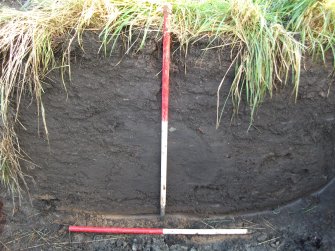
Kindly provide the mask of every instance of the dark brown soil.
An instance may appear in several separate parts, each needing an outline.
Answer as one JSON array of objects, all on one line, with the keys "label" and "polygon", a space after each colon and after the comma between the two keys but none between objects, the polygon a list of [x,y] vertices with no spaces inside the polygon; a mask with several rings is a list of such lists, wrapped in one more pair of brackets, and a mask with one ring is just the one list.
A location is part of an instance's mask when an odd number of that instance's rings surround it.
[{"label": "dark brown soil", "polygon": [[2,234],[4,226],[6,222],[5,217],[5,215],[3,211],[3,203],[1,197],[0,198],[0,235]]},{"label": "dark brown soil", "polygon": [[[232,108],[229,102],[219,129],[215,130],[217,87],[230,63],[228,51],[202,51],[205,45],[200,42],[191,47],[186,60],[178,50],[173,56],[171,79],[169,134],[167,213],[211,214],[259,210],[267,208],[274,208],[312,192],[325,185],[335,174],[335,98],[333,88],[329,89],[331,68],[307,61],[301,77],[301,83],[297,103],[293,102],[292,87],[279,88],[271,99],[267,98],[256,115],[254,124],[249,131],[250,110],[242,104],[240,115],[231,121]],[[51,74],[45,88],[44,101],[50,138],[49,147],[40,127],[41,135],[37,134],[37,122],[35,105],[28,98],[22,107],[21,122],[26,128],[19,131],[21,145],[38,167],[27,173],[34,177],[36,185],[30,187],[35,206],[60,209],[76,209],[123,214],[136,214],[157,213],[159,208],[160,141],[160,71],[161,67],[160,42],[151,39],[143,51],[136,53],[132,51],[124,57],[124,47],[120,45],[109,58],[97,54],[99,47],[96,36],[87,33],[84,38],[84,54],[79,47],[73,49],[72,82],[67,84],[67,94],[57,73]],[[233,75],[231,71],[223,88],[222,99],[226,97]]]},{"label": "dark brown soil", "polygon": [[[190,217],[186,215],[167,215],[164,221],[160,220],[158,216],[127,216],[105,215],[90,213],[72,213],[52,210],[42,211],[24,201],[20,209],[12,215],[12,204],[10,198],[7,199],[4,208],[8,219],[3,233],[0,237],[0,250],[31,250],[35,251],[46,250],[77,250],[150,251],[211,251],[215,250],[250,251],[329,251],[334,250],[335,242],[335,202],[334,198],[335,188],[335,180],[321,191],[303,198],[292,204],[270,211],[244,215],[233,215],[205,217]],[[128,236],[81,234],[75,233],[71,235],[68,231],[68,224],[96,226],[145,227],[188,228],[232,228],[241,227],[249,229],[249,234],[245,236]]]}]

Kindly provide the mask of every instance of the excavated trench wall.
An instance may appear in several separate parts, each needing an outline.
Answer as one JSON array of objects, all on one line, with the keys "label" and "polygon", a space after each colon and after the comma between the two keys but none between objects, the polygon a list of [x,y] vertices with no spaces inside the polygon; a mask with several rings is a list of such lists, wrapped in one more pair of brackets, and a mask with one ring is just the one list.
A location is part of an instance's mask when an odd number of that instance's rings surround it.
[{"label": "excavated trench wall", "polygon": [[[335,96],[330,77],[331,66],[326,67],[319,63],[311,63],[307,58],[302,73],[298,99],[295,104],[291,86],[277,89],[272,99],[267,98],[256,115],[253,125],[248,132],[251,111],[243,103],[238,117],[231,121],[232,107],[229,101],[220,127],[216,130],[216,94],[218,85],[231,62],[229,51],[210,50],[204,53],[205,44],[200,42],[191,46],[187,58],[177,51],[173,55],[171,78],[168,167],[167,212],[206,214],[236,212],[274,208],[312,192],[324,185],[334,176],[335,168]],[[37,183],[30,186],[34,204],[39,207],[45,202],[59,209],[74,209],[98,211],[120,214],[142,214],[159,212],[161,89],[160,73],[161,67],[161,53],[160,42],[150,39],[144,49],[136,54],[133,50],[126,56],[124,47],[120,44],[110,57],[97,54],[100,45],[96,42],[97,36],[87,33],[84,37],[84,53],[79,47],[73,48],[72,82],[67,84],[67,94],[64,89],[58,73],[52,73],[46,81],[44,101],[50,138],[49,146],[42,131],[38,136],[37,112],[34,104],[28,96],[21,111],[21,122],[27,129],[18,128],[22,147],[37,165],[30,173]],[[223,87],[222,100],[226,97],[234,74],[232,70]]]}]

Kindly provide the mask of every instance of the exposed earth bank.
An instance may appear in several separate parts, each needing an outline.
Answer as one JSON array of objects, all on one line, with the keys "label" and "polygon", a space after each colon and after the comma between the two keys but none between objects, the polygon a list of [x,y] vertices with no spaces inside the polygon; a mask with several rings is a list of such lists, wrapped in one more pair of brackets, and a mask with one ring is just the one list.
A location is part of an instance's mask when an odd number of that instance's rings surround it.
[{"label": "exposed earth bank", "polygon": [[[219,83],[231,63],[229,50],[203,50],[207,44],[201,41],[191,46],[186,58],[177,50],[173,55],[171,77],[168,166],[167,212],[207,215],[275,208],[283,204],[315,191],[327,183],[335,174],[335,98],[330,76],[332,67],[305,59],[297,102],[295,103],[292,86],[278,87],[273,97],[265,100],[255,117],[254,125],[250,127],[250,109],[241,103],[240,114],[231,121],[232,107],[229,99],[219,128],[215,129],[217,93]],[[159,208],[160,141],[160,98],[161,42],[151,38],[140,52],[131,51],[125,55],[126,50],[120,42],[109,58],[99,54],[98,36],[86,32],[83,43],[84,53],[79,46],[74,46],[72,53],[72,81],[66,85],[66,93],[58,73],[52,73],[46,81],[45,92],[43,99],[46,112],[50,144],[46,140],[40,123],[40,136],[38,136],[37,112],[34,103],[28,97],[22,107],[20,120],[26,129],[18,128],[22,147],[37,165],[35,169],[27,172],[36,180],[36,185],[31,185],[31,193],[36,205],[43,206],[46,197],[56,209],[71,209],[120,214],[138,214],[157,213]],[[222,89],[221,100],[225,100],[234,74],[231,70]]]},{"label": "exposed earth bank", "polygon": [[[254,125],[247,134],[249,111],[243,105],[239,117],[230,124],[231,108],[229,103],[221,127],[215,131],[216,89],[230,62],[227,52],[212,51],[203,56],[199,48],[204,48],[204,44],[198,44],[192,48],[187,60],[187,75],[184,74],[184,58],[176,52],[173,57],[170,129],[168,217],[163,221],[154,216],[116,217],[115,213],[138,214],[158,212],[160,132],[160,52],[159,43],[153,42],[143,52],[123,57],[124,49],[120,47],[110,59],[97,55],[96,36],[88,35],[85,39],[85,53],[74,47],[73,54],[72,83],[67,85],[68,100],[57,74],[53,72],[46,88],[44,97],[50,134],[50,149],[42,133],[38,138],[35,105],[26,99],[26,107],[21,114],[21,119],[28,130],[19,129],[23,147],[38,166],[32,171],[25,171],[34,177],[37,183],[31,186],[32,206],[26,198],[15,212],[10,196],[0,188],[0,250],[186,250],[246,250],[250,251],[287,250],[333,250],[335,245],[335,182],[331,183],[324,191],[310,195],[311,191],[323,186],[334,176],[334,108],[334,89],[328,76],[332,68],[324,68],[321,63],[306,62],[301,81],[300,93],[296,105],[292,96],[290,87],[278,90],[272,100],[267,99],[257,114]],[[205,228],[247,227],[252,234],[243,237],[160,236],[112,236],[68,233],[68,224],[140,227]],[[267,207],[275,210],[253,214],[203,217],[207,214],[255,210]],[[171,215],[171,212],[200,213],[202,217],[192,217],[186,215]],[[284,207],[276,207],[298,197],[303,197],[295,203]],[[228,76],[222,97],[226,95],[233,73]],[[11,0],[0,1],[13,6],[19,6],[19,1]],[[100,214],[96,211],[110,212],[114,215]],[[61,209],[79,210],[77,212],[61,211]]]}]

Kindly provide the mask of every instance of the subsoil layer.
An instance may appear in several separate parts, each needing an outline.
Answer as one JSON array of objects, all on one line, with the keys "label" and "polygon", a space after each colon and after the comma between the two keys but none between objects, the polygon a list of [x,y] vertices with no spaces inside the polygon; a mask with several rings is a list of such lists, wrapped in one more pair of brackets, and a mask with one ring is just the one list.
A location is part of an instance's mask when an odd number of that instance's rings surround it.
[{"label": "subsoil layer", "polygon": [[[167,213],[211,214],[259,210],[267,208],[274,208],[312,192],[323,186],[334,176],[335,166],[335,98],[330,76],[332,67],[305,60],[297,102],[292,94],[292,85],[283,88],[279,85],[272,98],[267,98],[255,116],[254,122],[250,129],[250,109],[245,104],[241,104],[240,113],[231,120],[232,106],[229,98],[219,129],[215,128],[216,116],[217,88],[230,63],[230,52],[226,50],[204,50],[206,43],[201,41],[191,46],[186,58],[178,49],[174,52],[171,66],[168,167]],[[28,172],[34,179],[36,183],[30,186],[34,205],[62,209],[79,209],[120,214],[136,214],[157,213],[159,209],[161,90],[160,72],[161,68],[161,41],[150,38],[145,48],[138,52],[132,50],[126,54],[126,48],[120,43],[111,55],[106,57],[97,53],[100,46],[97,35],[86,32],[83,43],[84,53],[79,46],[74,46],[72,52],[71,81],[66,84],[67,93],[57,72],[52,73],[46,81],[43,98],[49,133],[49,145],[43,132],[43,126],[40,122],[39,135],[36,105],[27,96],[21,108],[20,121],[26,129],[18,128],[22,147],[37,166]],[[225,100],[234,74],[231,70],[222,88],[221,100]]]}]

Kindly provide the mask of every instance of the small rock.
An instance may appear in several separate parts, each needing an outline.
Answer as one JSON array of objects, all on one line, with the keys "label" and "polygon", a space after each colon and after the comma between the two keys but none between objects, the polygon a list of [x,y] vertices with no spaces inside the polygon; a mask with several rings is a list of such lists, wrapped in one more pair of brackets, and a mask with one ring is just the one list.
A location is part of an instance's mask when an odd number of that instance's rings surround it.
[{"label": "small rock", "polygon": [[172,127],[170,127],[169,130],[169,132],[173,132],[177,130],[176,128]]},{"label": "small rock", "polygon": [[280,245],[280,241],[278,240],[274,240],[274,241],[270,243],[270,246],[274,248],[276,248]]},{"label": "small rock", "polygon": [[320,91],[319,94],[321,97],[326,98],[328,96],[326,92],[322,91]]},{"label": "small rock", "polygon": [[132,247],[132,251],[135,251],[139,250],[138,245],[135,243],[133,243]]}]

